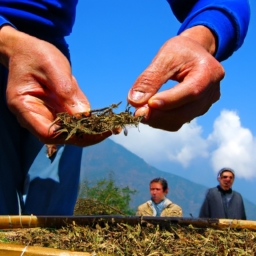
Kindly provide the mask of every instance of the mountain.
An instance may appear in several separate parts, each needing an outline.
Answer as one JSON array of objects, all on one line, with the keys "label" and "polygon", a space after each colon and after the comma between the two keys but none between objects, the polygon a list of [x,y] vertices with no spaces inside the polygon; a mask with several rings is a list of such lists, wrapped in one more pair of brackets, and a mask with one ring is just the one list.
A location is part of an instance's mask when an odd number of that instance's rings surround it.
[{"label": "mountain", "polygon": [[[92,182],[103,178],[107,178],[111,172],[116,183],[120,187],[128,186],[132,189],[134,189],[138,192],[132,197],[131,207],[136,209],[138,205],[150,199],[149,187],[149,183],[153,178],[162,177],[168,181],[169,188],[169,192],[167,196],[170,200],[182,207],[184,217],[198,217],[199,211],[207,190],[208,188],[204,186],[188,180],[177,175],[159,170],[148,164],[145,161],[123,147],[109,139],[108,139],[96,145],[84,148],[81,166],[81,182],[85,179]],[[252,203],[244,198],[245,207],[248,219],[255,220],[256,205]]]}]

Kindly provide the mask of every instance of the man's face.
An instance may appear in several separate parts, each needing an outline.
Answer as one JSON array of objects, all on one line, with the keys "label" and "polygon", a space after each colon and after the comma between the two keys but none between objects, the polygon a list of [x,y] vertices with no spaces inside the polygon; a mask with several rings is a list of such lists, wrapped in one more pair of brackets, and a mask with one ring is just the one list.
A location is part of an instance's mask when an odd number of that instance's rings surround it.
[{"label": "man's face", "polygon": [[158,203],[162,201],[167,193],[168,193],[168,189],[167,188],[164,192],[163,189],[162,184],[157,182],[154,182],[150,184],[150,192],[152,200],[156,203]]},{"label": "man's face", "polygon": [[228,171],[224,171],[218,179],[219,182],[222,189],[225,190],[229,190],[231,188],[234,181],[234,177],[232,173]]}]

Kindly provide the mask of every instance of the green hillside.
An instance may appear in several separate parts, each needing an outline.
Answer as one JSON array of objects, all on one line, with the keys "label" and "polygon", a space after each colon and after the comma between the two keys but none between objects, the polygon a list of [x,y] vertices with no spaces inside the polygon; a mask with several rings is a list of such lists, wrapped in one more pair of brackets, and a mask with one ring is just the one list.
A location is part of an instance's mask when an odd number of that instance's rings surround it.
[{"label": "green hillside", "polygon": [[[147,164],[145,161],[118,144],[109,139],[108,139],[101,143],[90,147],[84,148],[81,170],[81,180],[86,179],[90,181],[95,181],[102,178],[107,178],[110,172],[113,173],[113,176],[117,184],[122,187],[128,186],[132,189],[135,189],[137,192],[134,196],[131,203],[131,207],[135,209],[140,204],[144,202],[150,198],[149,189],[149,181],[156,177],[163,177],[168,180],[169,188],[168,198],[175,203],[182,207],[184,217],[198,217],[199,210],[207,190],[207,187],[195,183],[173,174],[161,171]],[[247,215],[247,219],[256,220],[255,211],[256,213],[256,206],[244,198]]]}]

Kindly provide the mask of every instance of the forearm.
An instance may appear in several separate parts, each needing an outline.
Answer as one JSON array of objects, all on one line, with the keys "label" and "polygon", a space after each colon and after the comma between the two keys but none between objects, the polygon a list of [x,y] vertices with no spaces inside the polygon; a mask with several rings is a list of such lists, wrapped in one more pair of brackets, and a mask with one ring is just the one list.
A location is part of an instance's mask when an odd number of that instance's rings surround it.
[{"label": "forearm", "polygon": [[204,26],[200,26],[200,25],[188,29],[181,33],[180,36],[184,36],[189,38],[197,42],[202,46],[212,55],[214,55],[216,51],[217,47],[217,39],[215,35],[211,30]]},{"label": "forearm", "polygon": [[227,59],[230,55],[242,45],[247,32],[250,18],[250,9],[248,0],[198,0],[167,0],[177,18],[182,24],[178,34],[182,33],[186,30],[196,26],[202,25],[210,29],[217,39],[216,43],[217,47],[214,56],[220,61]]},{"label": "forearm", "polygon": [[13,47],[15,42],[16,30],[7,24],[8,25],[3,25],[0,29],[0,63],[7,67],[8,67],[9,58],[10,58]]}]

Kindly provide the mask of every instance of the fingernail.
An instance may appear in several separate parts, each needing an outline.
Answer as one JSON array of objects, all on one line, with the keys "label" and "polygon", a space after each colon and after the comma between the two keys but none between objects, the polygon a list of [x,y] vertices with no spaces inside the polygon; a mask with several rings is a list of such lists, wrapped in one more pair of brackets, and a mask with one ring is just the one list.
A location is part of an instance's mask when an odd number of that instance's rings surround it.
[{"label": "fingernail", "polygon": [[156,99],[155,101],[154,99],[152,100],[153,99],[149,100],[149,105],[152,107],[160,107],[164,106],[164,101],[162,100]]},{"label": "fingernail", "polygon": [[144,116],[144,119],[148,119],[150,114],[150,110],[148,106],[149,105],[146,105],[142,107],[138,109],[137,109],[135,114],[137,115],[135,116]]},{"label": "fingernail", "polygon": [[135,101],[139,101],[144,97],[145,93],[140,91],[132,91],[130,94],[130,96],[131,100]]}]

